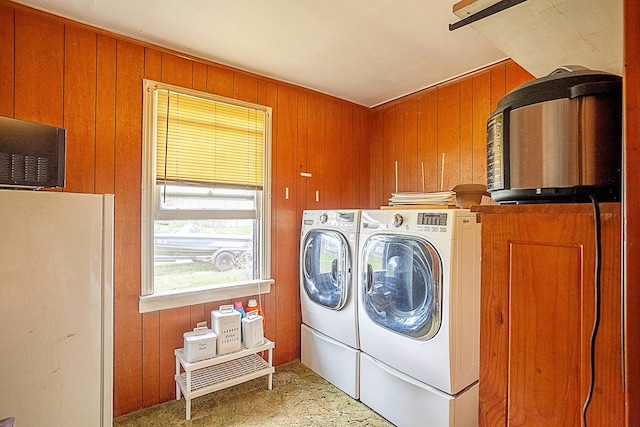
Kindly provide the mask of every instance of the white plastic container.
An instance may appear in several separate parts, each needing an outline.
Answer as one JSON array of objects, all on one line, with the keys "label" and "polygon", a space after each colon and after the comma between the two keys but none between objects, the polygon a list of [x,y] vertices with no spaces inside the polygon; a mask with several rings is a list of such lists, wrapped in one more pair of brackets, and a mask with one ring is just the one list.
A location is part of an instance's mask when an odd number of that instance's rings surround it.
[{"label": "white plastic container", "polygon": [[201,327],[193,329],[195,330],[183,334],[184,340],[184,353],[185,359],[189,362],[193,362],[217,356],[216,355],[216,346],[217,334],[213,331],[205,327]]},{"label": "white plastic container", "polygon": [[247,313],[246,317],[242,319],[242,331],[246,348],[252,348],[264,344],[264,339],[263,322],[262,324],[263,317],[259,315],[257,311],[251,311]]},{"label": "white plastic container", "polygon": [[223,305],[218,308],[220,309],[211,311],[211,321],[212,329],[217,335],[217,354],[222,355],[241,350],[241,322],[240,324],[241,314],[235,310],[233,305]]}]

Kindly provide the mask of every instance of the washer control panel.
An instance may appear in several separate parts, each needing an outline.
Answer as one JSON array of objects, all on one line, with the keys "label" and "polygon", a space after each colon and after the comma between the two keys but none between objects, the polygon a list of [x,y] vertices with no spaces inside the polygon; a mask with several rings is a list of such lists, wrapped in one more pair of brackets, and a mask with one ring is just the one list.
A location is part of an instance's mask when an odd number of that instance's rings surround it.
[{"label": "washer control panel", "polygon": [[316,227],[326,227],[344,231],[345,232],[357,232],[359,225],[359,211],[355,210],[345,210],[339,211],[333,210],[321,211],[313,210],[303,211],[302,226],[305,229]]}]

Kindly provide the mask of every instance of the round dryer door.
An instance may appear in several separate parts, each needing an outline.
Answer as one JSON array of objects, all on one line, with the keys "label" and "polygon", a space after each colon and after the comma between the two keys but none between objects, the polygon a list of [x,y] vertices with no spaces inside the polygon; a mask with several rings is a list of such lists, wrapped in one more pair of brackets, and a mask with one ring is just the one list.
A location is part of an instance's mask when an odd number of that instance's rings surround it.
[{"label": "round dryer door", "polygon": [[351,261],[348,241],[341,233],[330,230],[315,230],[307,233],[303,244],[301,264],[301,278],[304,290],[311,300],[330,309],[339,310],[346,304],[349,289],[351,285]]},{"label": "round dryer door", "polygon": [[374,235],[365,242],[362,253],[363,272],[362,282],[363,308],[370,319],[381,326],[398,333],[418,339],[427,340],[433,337],[441,326],[442,268],[440,258],[435,249],[428,241],[414,236]]}]

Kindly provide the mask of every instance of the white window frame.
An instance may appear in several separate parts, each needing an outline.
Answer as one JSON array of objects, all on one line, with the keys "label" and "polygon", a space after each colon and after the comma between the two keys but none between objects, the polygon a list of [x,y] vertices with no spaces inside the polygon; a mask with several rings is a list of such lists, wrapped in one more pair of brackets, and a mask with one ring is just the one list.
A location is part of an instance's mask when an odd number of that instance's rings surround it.
[{"label": "white window frame", "polygon": [[[142,313],[215,301],[252,296],[269,293],[274,280],[270,279],[271,239],[270,233],[271,225],[270,215],[271,209],[271,140],[272,108],[149,80],[143,78],[143,143],[141,215],[142,219],[141,242],[141,295],[139,301],[139,312]],[[159,191],[156,190],[156,151],[157,105],[156,89],[162,89],[210,100],[265,111],[265,141],[262,197],[256,200],[258,210],[262,225],[258,251],[260,255],[259,270],[260,279],[193,289],[167,292],[154,292],[153,280],[154,274],[154,219],[161,219]],[[215,211],[214,215],[220,219],[242,219],[247,216],[241,211]],[[188,211],[189,218],[193,218],[194,211]],[[211,218],[211,210],[206,217]]]}]

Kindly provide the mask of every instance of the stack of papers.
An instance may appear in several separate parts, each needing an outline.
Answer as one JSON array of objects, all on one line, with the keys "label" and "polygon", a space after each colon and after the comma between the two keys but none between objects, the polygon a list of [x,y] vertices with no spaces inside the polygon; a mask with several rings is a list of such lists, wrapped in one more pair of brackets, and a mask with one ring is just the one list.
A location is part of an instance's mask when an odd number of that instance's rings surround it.
[{"label": "stack of papers", "polygon": [[428,193],[422,192],[412,192],[392,193],[392,196],[389,200],[389,206],[406,205],[436,205],[455,206],[455,192],[451,191],[442,191],[440,192],[432,192]]}]

